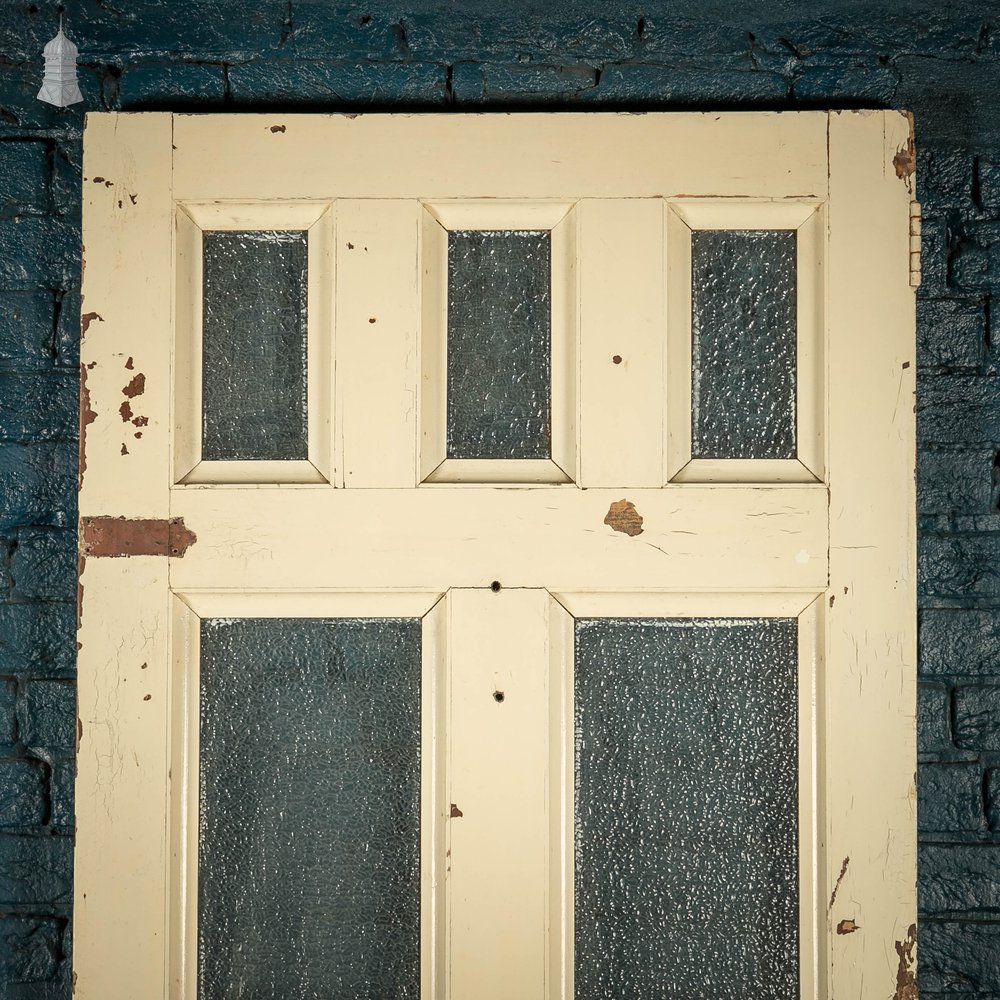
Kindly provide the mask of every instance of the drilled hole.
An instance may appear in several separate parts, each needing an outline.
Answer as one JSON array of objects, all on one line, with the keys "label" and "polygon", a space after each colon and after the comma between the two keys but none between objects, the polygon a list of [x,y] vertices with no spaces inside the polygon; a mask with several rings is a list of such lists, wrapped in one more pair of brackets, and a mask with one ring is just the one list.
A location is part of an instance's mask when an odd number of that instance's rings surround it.
[{"label": "drilled hole", "polygon": [[493,693],[493,698],[497,703],[501,703],[505,700],[505,696],[504,692],[496,689]]},{"label": "drilled hole", "polygon": [[622,360],[621,356],[616,354],[612,358],[613,364],[617,365],[621,364]]},{"label": "drilled hole", "polygon": [[500,592],[501,588],[501,585],[499,581],[494,580],[490,585],[490,589],[495,593]]}]

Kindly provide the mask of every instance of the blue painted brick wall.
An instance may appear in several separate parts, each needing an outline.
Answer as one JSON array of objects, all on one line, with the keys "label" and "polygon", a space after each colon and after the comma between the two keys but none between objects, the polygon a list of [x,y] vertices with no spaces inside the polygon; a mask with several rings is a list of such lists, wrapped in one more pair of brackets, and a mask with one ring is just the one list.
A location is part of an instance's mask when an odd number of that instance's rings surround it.
[{"label": "blue painted brick wall", "polygon": [[195,0],[68,0],[67,30],[79,45],[84,106],[60,112],[36,101],[43,43],[55,32],[57,6],[48,0],[0,2],[0,773],[0,1000],[63,1000],[70,996],[68,934],[71,906],[76,431],[81,133],[83,109],[633,109],[896,107],[913,110],[918,128],[919,196],[924,206],[924,281],[918,300],[920,588],[919,818],[922,993],[952,999],[1000,995],[1000,350],[991,293],[1000,289],[1000,12],[995,3],[855,0],[832,6],[789,0],[624,3],[617,0],[403,3]]}]

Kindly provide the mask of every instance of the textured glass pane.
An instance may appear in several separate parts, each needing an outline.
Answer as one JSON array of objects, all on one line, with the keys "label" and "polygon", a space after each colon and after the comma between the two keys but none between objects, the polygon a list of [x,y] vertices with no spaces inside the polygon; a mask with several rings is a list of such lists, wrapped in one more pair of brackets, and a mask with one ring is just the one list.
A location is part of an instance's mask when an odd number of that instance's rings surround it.
[{"label": "textured glass pane", "polygon": [[575,976],[577,1000],[661,1000],[798,1000],[796,621],[783,619],[605,619],[577,621],[575,672],[576,779]]},{"label": "textured glass pane", "polygon": [[278,998],[378,1000],[419,997],[419,849],[421,632],[419,620],[211,619],[202,622],[199,859],[199,1000]]},{"label": "textured glass pane", "polygon": [[692,453],[694,458],[751,459],[788,459],[796,456],[796,233],[792,231],[695,231],[692,235],[693,348]]},{"label": "textured glass pane", "polygon": [[455,231],[448,234],[448,368],[447,457],[459,459],[537,459],[551,456],[551,344],[550,235],[548,231]]},{"label": "textured glass pane", "polygon": [[290,460],[307,458],[307,233],[299,231],[209,231],[203,235],[203,458],[207,460]]}]

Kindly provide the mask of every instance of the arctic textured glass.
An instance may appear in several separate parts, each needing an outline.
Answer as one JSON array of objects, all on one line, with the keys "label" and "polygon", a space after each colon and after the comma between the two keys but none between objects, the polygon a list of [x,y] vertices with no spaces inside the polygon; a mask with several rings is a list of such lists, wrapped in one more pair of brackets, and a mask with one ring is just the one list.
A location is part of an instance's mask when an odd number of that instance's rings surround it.
[{"label": "arctic textured glass", "polygon": [[742,459],[788,459],[796,456],[796,233],[792,231],[695,231],[692,235],[693,370],[692,375],[692,453],[695,458]]},{"label": "arctic textured glass", "polygon": [[551,457],[551,269],[550,234],[546,231],[450,231],[448,247],[447,428],[447,457],[457,459],[538,459]]},{"label": "arctic textured glass", "polygon": [[578,1000],[626,999],[798,1000],[798,929],[796,621],[783,619],[597,619],[577,621],[575,672],[576,777],[575,906],[575,995]]},{"label": "arctic textured glass", "polygon": [[420,622],[416,619],[208,619],[201,626],[201,684],[198,918],[198,995],[200,999],[279,998],[377,1000],[419,997]]},{"label": "arctic textured glass", "polygon": [[307,233],[300,231],[210,231],[203,234],[203,428],[202,455],[205,460],[294,460],[308,457],[307,426]]}]

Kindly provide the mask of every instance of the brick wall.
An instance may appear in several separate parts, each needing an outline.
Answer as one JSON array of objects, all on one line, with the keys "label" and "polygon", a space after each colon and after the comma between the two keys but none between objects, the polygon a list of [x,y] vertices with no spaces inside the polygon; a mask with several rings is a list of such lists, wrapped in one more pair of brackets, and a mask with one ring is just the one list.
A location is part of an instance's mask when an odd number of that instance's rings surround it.
[{"label": "brick wall", "polygon": [[918,308],[921,639],[919,729],[921,991],[952,1000],[1000,995],[1000,407],[1000,359],[991,317],[991,291],[1000,284],[1000,12],[994,3],[844,2],[833,15],[798,0],[710,0],[677,4],[604,2],[410,3],[194,0],[69,0],[67,30],[80,47],[84,106],[60,112],[36,101],[43,43],[55,32],[56,4],[5,0],[0,7],[0,677],[0,1000],[68,999],[71,893],[77,348],[79,319],[79,184],[83,109],[311,110],[528,108],[683,109],[906,107],[917,115],[920,199],[924,206],[924,278]]}]

